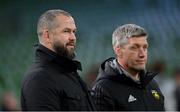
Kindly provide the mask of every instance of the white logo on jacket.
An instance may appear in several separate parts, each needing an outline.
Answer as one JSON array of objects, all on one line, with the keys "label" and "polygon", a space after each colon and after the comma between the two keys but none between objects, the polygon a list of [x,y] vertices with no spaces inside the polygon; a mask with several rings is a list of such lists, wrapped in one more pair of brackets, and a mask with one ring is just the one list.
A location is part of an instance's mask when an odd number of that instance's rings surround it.
[{"label": "white logo on jacket", "polygon": [[128,100],[128,102],[132,102],[137,100],[137,98],[136,98],[130,94]]}]

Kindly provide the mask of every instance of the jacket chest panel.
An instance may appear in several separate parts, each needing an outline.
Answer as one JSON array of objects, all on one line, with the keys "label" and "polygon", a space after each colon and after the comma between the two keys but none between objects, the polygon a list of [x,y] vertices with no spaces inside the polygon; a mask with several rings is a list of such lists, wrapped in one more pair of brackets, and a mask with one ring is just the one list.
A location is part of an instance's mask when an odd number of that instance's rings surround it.
[{"label": "jacket chest panel", "polygon": [[72,76],[74,74],[72,73],[67,73],[69,74],[64,74],[59,77],[59,78],[61,82],[59,82],[59,85],[62,85],[60,86],[59,87],[59,91],[62,91],[63,88],[63,94],[60,94],[59,98],[61,98],[62,104],[61,102],[61,107],[63,107],[63,110],[83,110],[87,109],[88,106],[86,93],[83,89],[81,85],[76,77]]},{"label": "jacket chest panel", "polygon": [[[131,110],[155,110],[159,108],[159,107],[163,107],[163,97],[156,89],[150,88],[143,89],[132,87],[128,85],[116,85],[118,86],[113,86],[114,90],[113,88],[114,91],[110,92],[113,94],[110,96],[114,96],[114,99],[117,105],[120,105],[123,106],[118,108],[124,108],[126,111],[126,109]],[[121,96],[122,97],[117,97],[117,96]]]},{"label": "jacket chest panel", "polygon": [[79,91],[75,89],[71,88],[72,89],[65,89],[63,94],[63,98],[61,99],[63,99],[62,104],[65,109],[66,111],[66,109],[71,110],[83,110],[84,107],[84,109],[87,108],[87,104],[85,92],[84,94],[81,90]]},{"label": "jacket chest panel", "polygon": [[[118,106],[120,105],[121,107],[116,107],[118,108],[126,110],[145,110],[145,106],[142,96],[143,98],[144,93],[142,92],[143,91],[137,88],[121,85],[122,86],[117,86],[116,91],[114,88],[113,95],[111,95],[115,97],[113,98],[116,103],[114,103]],[[117,97],[118,96],[120,97]]]}]

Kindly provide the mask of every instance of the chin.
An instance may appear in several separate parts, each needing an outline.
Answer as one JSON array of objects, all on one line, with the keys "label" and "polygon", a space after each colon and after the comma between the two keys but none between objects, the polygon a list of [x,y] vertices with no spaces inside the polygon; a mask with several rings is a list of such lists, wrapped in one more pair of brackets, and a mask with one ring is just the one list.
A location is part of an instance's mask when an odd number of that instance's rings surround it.
[{"label": "chin", "polygon": [[71,54],[75,52],[75,49],[74,48],[71,48],[67,49],[70,54],[71,52]]},{"label": "chin", "polygon": [[145,70],[145,69],[144,65],[143,67],[135,67],[135,69],[139,71],[144,70]]},{"label": "chin", "polygon": [[145,70],[145,67],[143,67],[139,68],[140,72],[142,70]]},{"label": "chin", "polygon": [[69,52],[68,57],[70,59],[74,59],[76,57],[76,53],[74,52]]}]

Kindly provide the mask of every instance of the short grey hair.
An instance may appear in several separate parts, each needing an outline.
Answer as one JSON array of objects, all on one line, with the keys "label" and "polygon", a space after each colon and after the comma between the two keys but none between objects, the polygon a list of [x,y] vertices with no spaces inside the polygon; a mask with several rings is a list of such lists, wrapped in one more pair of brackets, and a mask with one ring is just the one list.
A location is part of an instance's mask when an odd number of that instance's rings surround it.
[{"label": "short grey hair", "polygon": [[44,29],[53,30],[51,29],[55,28],[59,26],[56,24],[56,17],[60,15],[64,15],[68,17],[71,17],[70,13],[67,12],[63,10],[57,9],[52,9],[54,10],[49,10],[42,14],[39,19],[37,25],[37,31],[38,37],[41,37],[43,29],[44,31]]},{"label": "short grey hair", "polygon": [[144,28],[141,27],[135,24],[126,24],[121,26],[120,26],[117,28],[116,29],[113,33],[112,37],[112,41],[113,47],[122,46],[127,44],[128,42],[128,38],[137,37],[145,36],[143,37],[147,38],[148,35]]}]

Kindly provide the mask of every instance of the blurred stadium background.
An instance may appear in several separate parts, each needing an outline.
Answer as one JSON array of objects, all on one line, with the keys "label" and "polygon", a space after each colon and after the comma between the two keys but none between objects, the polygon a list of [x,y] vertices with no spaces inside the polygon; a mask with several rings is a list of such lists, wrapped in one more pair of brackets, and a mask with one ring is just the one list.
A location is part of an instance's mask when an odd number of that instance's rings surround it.
[{"label": "blurred stadium background", "polygon": [[34,58],[34,52],[33,45],[37,43],[38,41],[36,33],[36,24],[39,16],[45,11],[49,9],[63,9],[71,13],[75,20],[78,28],[77,37],[77,59],[81,61],[83,66],[83,72],[80,72],[80,74],[84,80],[91,67],[97,66],[104,60],[109,57],[114,56],[112,49],[111,40],[111,35],[115,28],[121,25],[128,23],[132,23],[137,24],[143,27],[148,31],[149,35],[149,41],[150,45],[149,50],[149,59],[148,64],[149,66],[156,61],[163,62],[166,66],[165,71],[166,75],[171,77],[173,73],[173,69],[179,64],[180,58],[180,30],[180,0],[23,0],[15,0],[11,1],[7,0],[1,0],[0,3],[0,95],[5,91],[9,90],[13,91],[19,102],[20,91],[22,78],[27,68],[32,62]]}]

